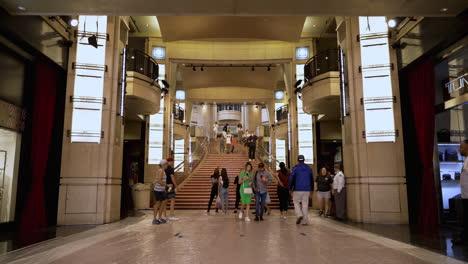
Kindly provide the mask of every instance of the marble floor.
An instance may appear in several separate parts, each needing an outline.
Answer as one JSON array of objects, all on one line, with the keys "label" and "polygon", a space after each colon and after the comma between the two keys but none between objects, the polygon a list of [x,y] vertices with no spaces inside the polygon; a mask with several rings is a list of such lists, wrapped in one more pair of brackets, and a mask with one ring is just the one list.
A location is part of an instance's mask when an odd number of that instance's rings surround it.
[{"label": "marble floor", "polygon": [[79,233],[55,239],[4,254],[0,256],[0,263],[229,263],[360,263],[464,263],[464,262],[421,248],[364,231],[327,219],[320,218],[311,213],[311,224],[307,226],[296,226],[294,216],[282,221],[276,211],[263,222],[246,222],[238,220],[236,215],[206,214],[202,211],[178,211],[179,221],[157,226],[151,224],[152,215],[148,212],[137,217],[131,217],[119,222],[101,226]]}]

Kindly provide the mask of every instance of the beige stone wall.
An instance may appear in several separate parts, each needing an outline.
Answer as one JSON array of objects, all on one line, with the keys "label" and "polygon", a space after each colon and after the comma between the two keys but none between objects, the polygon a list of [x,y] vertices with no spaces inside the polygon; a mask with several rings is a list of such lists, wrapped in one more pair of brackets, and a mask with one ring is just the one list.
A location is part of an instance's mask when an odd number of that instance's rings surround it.
[{"label": "beige stone wall", "polygon": [[[362,77],[359,71],[360,59],[360,46],[356,39],[359,32],[358,17],[345,18],[346,36],[341,44],[347,55],[347,68],[349,75],[350,104],[351,103],[350,115],[344,119],[343,132],[343,143],[344,171],[346,176],[348,195],[348,215],[351,220],[360,222],[373,223],[408,223],[407,195],[406,188],[404,155],[401,118],[401,110],[399,97],[398,78],[396,70],[392,71],[392,79],[393,93],[397,99],[394,105],[395,126],[399,133],[395,143],[388,142],[382,143],[366,143],[366,139],[361,135],[365,131],[364,110],[359,100],[363,97]],[[390,52],[392,62],[396,64],[395,52],[391,48]]]},{"label": "beige stone wall", "polygon": [[105,73],[104,84],[104,96],[108,101],[103,105],[102,118],[102,129],[104,136],[99,144],[93,143],[72,143],[67,135],[67,130],[71,129],[72,113],[72,105],[69,99],[73,93],[74,85],[74,71],[71,66],[76,57],[76,45],[70,49],[70,54],[65,111],[61,174],[59,196],[58,225],[87,224],[102,224],[120,220],[121,183],[123,143],[124,132],[121,118],[117,116],[117,96],[119,56],[124,44],[119,41],[120,27],[120,21],[118,17],[108,17],[107,31],[111,37],[106,46],[106,64],[109,70]]}]

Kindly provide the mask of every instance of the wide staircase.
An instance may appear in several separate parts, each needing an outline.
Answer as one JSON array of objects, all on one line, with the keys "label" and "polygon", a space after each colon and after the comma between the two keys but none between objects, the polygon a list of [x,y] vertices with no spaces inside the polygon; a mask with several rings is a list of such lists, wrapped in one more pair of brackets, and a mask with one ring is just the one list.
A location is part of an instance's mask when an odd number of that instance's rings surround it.
[{"label": "wide staircase", "polygon": [[[211,177],[216,167],[227,169],[229,180],[230,178],[229,193],[229,208],[230,210],[234,209],[236,194],[236,185],[234,185],[234,181],[240,170],[244,168],[245,164],[248,160],[247,154],[237,154],[208,154],[198,166],[192,174],[186,181],[177,193],[176,206],[177,209],[200,209],[207,210],[209,200],[211,191]],[[273,178],[273,182],[268,188],[271,199],[269,206],[273,209],[279,208],[279,202],[276,189],[277,183],[274,176]],[[254,161],[253,164],[254,171],[257,169],[258,161]],[[213,201],[212,207],[211,207],[214,212],[215,205],[215,201]]]}]

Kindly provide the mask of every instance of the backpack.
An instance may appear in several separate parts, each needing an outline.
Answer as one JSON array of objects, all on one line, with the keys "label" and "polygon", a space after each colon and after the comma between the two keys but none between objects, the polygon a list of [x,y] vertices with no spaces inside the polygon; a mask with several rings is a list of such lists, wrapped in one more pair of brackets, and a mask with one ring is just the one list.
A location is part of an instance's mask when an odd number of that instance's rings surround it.
[{"label": "backpack", "polygon": [[224,188],[228,188],[229,186],[229,180],[225,181],[223,181],[222,187]]}]

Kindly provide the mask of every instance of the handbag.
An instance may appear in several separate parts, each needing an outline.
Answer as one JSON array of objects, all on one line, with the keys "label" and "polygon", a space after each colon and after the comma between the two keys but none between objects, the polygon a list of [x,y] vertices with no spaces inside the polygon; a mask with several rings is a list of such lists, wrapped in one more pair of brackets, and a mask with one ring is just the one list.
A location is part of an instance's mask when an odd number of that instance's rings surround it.
[{"label": "handbag", "polygon": [[219,195],[216,200],[216,207],[214,208],[218,208],[218,209],[222,207],[221,197],[220,199]]},{"label": "handbag", "polygon": [[244,194],[253,194],[253,189],[250,187],[246,188],[244,188]]},{"label": "handbag", "polygon": [[437,139],[439,143],[444,142],[450,142],[450,131],[447,129],[442,129],[437,132]]},{"label": "handbag", "polygon": [[453,149],[446,149],[445,152],[445,161],[458,161],[458,154],[457,150]]}]

